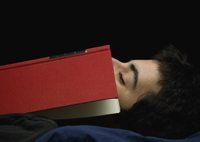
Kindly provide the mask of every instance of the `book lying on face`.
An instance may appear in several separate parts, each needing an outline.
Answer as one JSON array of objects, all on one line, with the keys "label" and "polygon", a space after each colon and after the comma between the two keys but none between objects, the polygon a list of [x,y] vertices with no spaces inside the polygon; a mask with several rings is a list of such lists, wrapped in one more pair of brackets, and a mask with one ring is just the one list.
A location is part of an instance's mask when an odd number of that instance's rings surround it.
[{"label": "book lying on face", "polygon": [[64,54],[56,56],[52,56],[8,65],[0,66],[0,92],[1,96],[0,103],[0,114],[13,113],[31,113],[47,117],[53,119],[59,119],[76,118],[96,116],[118,113],[120,112],[119,104],[114,74],[111,56],[110,46],[108,45],[92,48],[78,52],[74,52],[69,54]]}]

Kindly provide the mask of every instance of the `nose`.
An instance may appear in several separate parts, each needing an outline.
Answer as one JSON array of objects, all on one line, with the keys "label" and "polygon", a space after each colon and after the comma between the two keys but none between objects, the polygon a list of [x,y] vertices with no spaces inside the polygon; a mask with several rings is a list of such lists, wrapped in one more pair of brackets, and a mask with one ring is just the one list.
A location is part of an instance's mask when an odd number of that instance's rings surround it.
[{"label": "nose", "polygon": [[121,62],[116,59],[112,57],[112,61],[113,65],[115,64],[119,64]]},{"label": "nose", "polygon": [[115,71],[116,70],[123,69],[124,68],[124,64],[118,60],[114,58],[112,58],[112,63]]}]

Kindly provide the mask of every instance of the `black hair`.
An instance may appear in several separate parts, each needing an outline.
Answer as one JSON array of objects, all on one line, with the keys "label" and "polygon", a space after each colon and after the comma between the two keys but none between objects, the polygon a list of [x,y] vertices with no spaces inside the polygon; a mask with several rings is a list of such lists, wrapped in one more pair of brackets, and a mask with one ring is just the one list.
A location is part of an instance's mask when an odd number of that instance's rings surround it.
[{"label": "black hair", "polygon": [[200,78],[194,67],[187,61],[187,56],[183,54],[171,45],[166,48],[162,50],[157,54],[152,59],[158,61],[159,65],[158,69],[160,74],[160,79],[158,83],[162,86],[161,90],[157,94],[152,92],[148,92],[137,102],[133,105],[131,109],[122,111],[121,128],[127,129],[141,134],[145,136],[153,136],[170,139],[180,139],[185,138],[199,131],[200,131]]}]

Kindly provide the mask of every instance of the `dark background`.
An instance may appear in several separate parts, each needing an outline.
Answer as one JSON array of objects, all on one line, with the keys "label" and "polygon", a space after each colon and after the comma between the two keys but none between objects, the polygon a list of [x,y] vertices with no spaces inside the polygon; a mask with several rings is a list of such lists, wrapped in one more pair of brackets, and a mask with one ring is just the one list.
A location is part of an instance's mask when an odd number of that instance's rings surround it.
[{"label": "dark background", "polygon": [[129,5],[131,4],[122,5],[119,3],[118,5],[108,4],[99,4],[89,8],[87,7],[83,7],[82,4],[74,5],[72,9],[70,5],[64,5],[49,6],[48,4],[44,4],[35,6],[30,5],[26,6],[16,7],[14,3],[9,5],[2,11],[1,18],[1,25],[0,65],[2,65],[50,56],[99,46],[103,45],[110,44],[113,57],[125,62],[131,59],[148,59],[160,49],[170,44],[175,46],[182,51],[187,53],[190,61],[196,66],[199,67],[199,25],[198,20],[199,18],[198,9],[195,8],[195,4],[191,6],[186,3],[184,5],[168,4],[160,4],[156,9],[148,4],[142,5],[138,9],[138,5]]}]

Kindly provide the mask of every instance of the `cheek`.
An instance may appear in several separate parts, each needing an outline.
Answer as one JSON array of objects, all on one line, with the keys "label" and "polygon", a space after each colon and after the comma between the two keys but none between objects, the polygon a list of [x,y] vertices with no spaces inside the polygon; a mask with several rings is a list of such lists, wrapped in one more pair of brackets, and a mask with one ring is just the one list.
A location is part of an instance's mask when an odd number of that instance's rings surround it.
[{"label": "cheek", "polygon": [[122,85],[121,85],[117,79],[116,77],[115,80],[117,89],[118,97],[120,105],[120,108],[126,109],[131,108],[131,107],[136,101],[135,96],[133,92],[129,92],[127,88]]},{"label": "cheek", "polygon": [[129,94],[119,94],[119,96],[120,108],[127,109],[131,108],[135,102],[134,98]]},{"label": "cheek", "polygon": [[126,104],[126,93],[125,95],[126,90],[122,87],[124,86],[120,86],[122,85],[116,81],[116,85],[117,89],[118,97],[121,109],[122,108],[124,108],[124,104]]},{"label": "cheek", "polygon": [[117,92],[118,90],[118,97],[120,105],[120,108],[127,109],[131,108],[132,106],[136,101],[136,99],[134,93],[131,93],[125,89],[121,87],[118,87]]},{"label": "cheek", "polygon": [[123,91],[123,89],[120,84],[116,81],[114,82],[116,82],[116,86],[118,95],[118,97],[121,96],[121,95]]}]

